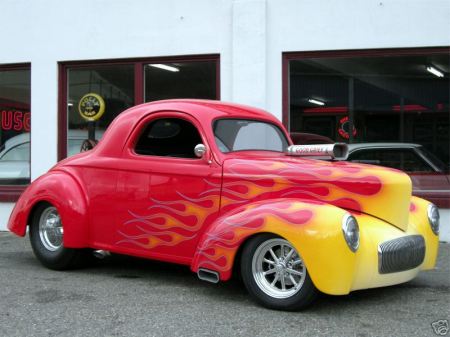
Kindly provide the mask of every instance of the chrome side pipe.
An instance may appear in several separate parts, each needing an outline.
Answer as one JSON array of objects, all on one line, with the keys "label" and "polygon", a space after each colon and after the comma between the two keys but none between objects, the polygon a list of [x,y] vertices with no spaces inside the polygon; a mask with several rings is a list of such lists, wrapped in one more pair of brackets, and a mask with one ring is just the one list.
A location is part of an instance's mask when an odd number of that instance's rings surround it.
[{"label": "chrome side pipe", "polygon": [[219,273],[208,269],[200,268],[197,273],[199,279],[205,281],[213,283],[218,283],[219,281]]},{"label": "chrome side pipe", "polygon": [[99,259],[103,259],[110,256],[112,254],[108,251],[104,250],[97,250],[93,251],[94,258],[95,257]]}]

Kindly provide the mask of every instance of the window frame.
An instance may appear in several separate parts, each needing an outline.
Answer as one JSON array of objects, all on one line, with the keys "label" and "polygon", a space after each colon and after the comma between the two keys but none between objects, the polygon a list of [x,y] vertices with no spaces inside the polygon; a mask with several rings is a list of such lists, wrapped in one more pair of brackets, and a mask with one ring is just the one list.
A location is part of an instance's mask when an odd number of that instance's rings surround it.
[{"label": "window frame", "polygon": [[[15,202],[19,198],[22,193],[27,187],[30,184],[26,184],[22,185],[0,185],[0,202]],[[11,64],[0,64],[0,71],[28,70],[30,71],[30,77],[31,75],[31,63],[15,63]],[[30,156],[29,160],[30,166],[30,175],[31,173],[31,159],[32,155],[30,150]],[[30,97],[31,95],[31,83],[30,85]],[[30,114],[32,109],[30,102]],[[32,131],[30,128],[30,137]],[[30,149],[31,147],[31,138],[30,140]]]},{"label": "window frame", "polygon": [[85,61],[76,61],[58,62],[58,69],[58,134],[57,155],[58,161],[67,157],[67,134],[68,130],[67,123],[68,119],[67,112],[67,97],[68,81],[67,71],[70,69],[81,69],[96,66],[133,65],[134,65],[134,105],[136,105],[144,103],[145,87],[145,77],[144,79],[145,65],[152,63],[195,62],[211,61],[215,62],[216,80],[215,87],[216,91],[216,95],[215,99],[220,100],[220,54],[206,54],[204,55],[191,55],[166,57],[131,58],[121,59],[109,59]]},{"label": "window frame", "polygon": [[167,119],[176,120],[181,120],[189,124],[194,127],[197,132],[202,144],[207,145],[205,141],[201,131],[197,126],[197,125],[187,118],[183,116],[164,115],[162,116],[157,116],[148,120],[140,125],[140,129],[137,131],[136,135],[137,135],[132,143],[133,144],[131,150],[134,156],[149,158],[158,158],[177,159],[190,160],[188,161],[197,160],[203,159],[195,156],[191,157],[169,156],[165,155],[145,154],[136,152],[136,149],[141,139],[145,134],[145,132],[150,125],[160,120],[169,120]]}]

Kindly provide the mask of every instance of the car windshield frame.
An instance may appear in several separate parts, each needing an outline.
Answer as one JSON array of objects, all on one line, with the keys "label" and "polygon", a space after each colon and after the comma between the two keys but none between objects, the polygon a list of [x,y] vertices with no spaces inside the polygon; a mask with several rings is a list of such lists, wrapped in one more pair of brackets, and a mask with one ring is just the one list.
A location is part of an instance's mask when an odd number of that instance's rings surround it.
[{"label": "car windshield frame", "polygon": [[427,162],[441,173],[446,173],[450,172],[450,167],[446,167],[444,163],[433,153],[423,146],[422,145],[416,148],[416,149],[420,156],[422,156],[425,160]]},{"label": "car windshield frame", "polygon": [[[290,145],[289,140],[284,131],[279,126],[272,122],[264,119],[252,118],[226,117],[224,118],[218,118],[212,121],[212,128],[214,139],[215,144],[221,153],[226,154],[238,152],[251,151],[264,151],[280,153],[284,153],[289,145]],[[277,150],[264,148],[255,148],[243,149],[223,151],[222,147],[219,143],[226,144],[221,138],[217,136],[216,131],[217,125],[222,121],[233,121],[240,122],[259,123],[268,125],[273,128],[273,129],[280,138],[281,143],[283,148],[281,150]],[[236,130],[236,133],[233,138],[233,145],[236,140],[239,129]]]}]

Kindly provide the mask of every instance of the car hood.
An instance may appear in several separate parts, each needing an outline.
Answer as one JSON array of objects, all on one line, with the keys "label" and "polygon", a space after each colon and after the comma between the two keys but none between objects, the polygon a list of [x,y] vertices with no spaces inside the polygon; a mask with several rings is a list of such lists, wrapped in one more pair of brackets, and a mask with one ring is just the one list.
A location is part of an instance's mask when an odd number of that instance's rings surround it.
[{"label": "car hood", "polygon": [[223,201],[221,205],[225,206],[229,203],[238,204],[250,200],[254,201],[272,198],[297,198],[323,202],[355,212],[364,213],[382,219],[403,230],[407,229],[412,186],[410,178],[403,172],[397,170],[377,166],[344,162],[332,162],[284,156],[263,158],[235,158],[225,159],[223,163],[223,184],[222,189]]}]

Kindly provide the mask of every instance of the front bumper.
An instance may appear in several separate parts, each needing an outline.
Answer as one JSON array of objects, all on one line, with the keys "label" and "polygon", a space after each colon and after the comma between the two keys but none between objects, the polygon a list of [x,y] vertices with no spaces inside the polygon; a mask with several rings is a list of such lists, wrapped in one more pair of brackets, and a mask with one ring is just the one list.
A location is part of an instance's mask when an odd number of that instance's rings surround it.
[{"label": "front bumper", "polygon": [[433,233],[428,221],[426,210],[429,203],[423,199],[413,198],[414,207],[410,213],[408,231],[403,231],[379,219],[366,215],[355,215],[360,225],[360,246],[355,255],[355,272],[350,291],[371,288],[386,286],[407,282],[417,276],[420,271],[434,268],[437,256],[439,243],[439,237]]}]

